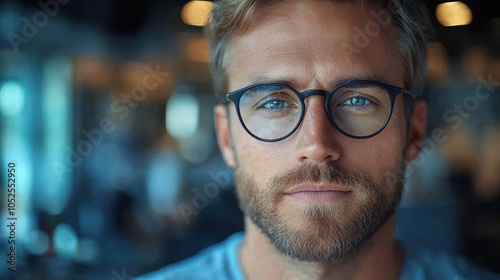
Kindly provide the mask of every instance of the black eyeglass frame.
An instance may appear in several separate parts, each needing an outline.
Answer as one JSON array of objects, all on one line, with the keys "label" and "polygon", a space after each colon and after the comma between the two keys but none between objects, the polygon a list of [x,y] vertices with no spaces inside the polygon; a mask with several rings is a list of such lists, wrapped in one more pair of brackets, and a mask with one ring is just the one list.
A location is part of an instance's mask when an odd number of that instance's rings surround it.
[{"label": "black eyeglass frame", "polygon": [[[307,97],[315,95],[321,95],[325,97],[325,110],[331,123],[337,131],[348,137],[356,139],[365,139],[373,137],[385,129],[391,118],[396,97],[401,93],[405,93],[409,97],[409,102],[413,102],[417,97],[415,94],[404,88],[398,87],[381,82],[372,80],[351,80],[336,86],[332,91],[327,91],[319,89],[311,89],[300,92],[288,85],[279,83],[267,83],[251,85],[226,94],[226,102],[231,101],[235,106],[241,124],[247,133],[257,140],[265,142],[277,142],[285,139],[292,135],[295,132],[302,122],[306,110],[306,106],[304,101]],[[265,86],[263,87],[273,86],[277,86],[288,89],[296,94],[301,103],[301,115],[295,127],[287,134],[281,137],[271,140],[262,138],[255,135],[247,128],[241,116],[239,102],[244,93],[251,89]],[[382,87],[388,92],[391,103],[389,115],[383,126],[378,131],[366,136],[358,136],[352,135],[342,130],[334,121],[330,109],[329,103],[334,93],[338,90],[349,85],[373,85]]]}]

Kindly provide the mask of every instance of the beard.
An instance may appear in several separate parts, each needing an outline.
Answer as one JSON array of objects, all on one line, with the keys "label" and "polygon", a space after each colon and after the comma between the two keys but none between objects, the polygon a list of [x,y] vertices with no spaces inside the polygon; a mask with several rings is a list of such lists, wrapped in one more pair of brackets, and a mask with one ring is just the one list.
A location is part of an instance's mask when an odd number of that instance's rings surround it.
[{"label": "beard", "polygon": [[[237,166],[235,171],[237,187],[237,193],[242,211],[260,228],[261,232],[267,236],[273,246],[281,253],[296,260],[307,262],[331,262],[341,260],[353,254],[368,241],[379,228],[394,214],[395,210],[401,199],[403,184],[404,164],[399,164],[395,170],[386,172],[386,176],[378,182],[372,179],[366,174],[362,172],[350,172],[333,165],[313,165],[305,164],[282,175],[273,177],[265,188],[258,187],[254,179],[246,174],[241,167]],[[292,203],[284,199],[284,192],[300,184],[306,183],[338,184],[352,191],[346,196],[333,203]]]}]

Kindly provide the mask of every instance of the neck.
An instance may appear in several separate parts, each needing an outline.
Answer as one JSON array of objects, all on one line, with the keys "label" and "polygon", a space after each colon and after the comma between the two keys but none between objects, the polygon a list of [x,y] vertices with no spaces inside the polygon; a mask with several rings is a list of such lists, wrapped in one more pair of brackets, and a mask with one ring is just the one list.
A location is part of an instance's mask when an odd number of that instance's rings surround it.
[{"label": "neck", "polygon": [[278,252],[269,240],[249,218],[245,216],[245,238],[240,249],[240,260],[247,279],[319,279],[398,279],[401,271],[403,260],[403,251],[394,238],[395,219],[394,214],[372,237],[368,242],[355,253],[345,259],[333,262],[317,263],[308,263],[294,260]]}]

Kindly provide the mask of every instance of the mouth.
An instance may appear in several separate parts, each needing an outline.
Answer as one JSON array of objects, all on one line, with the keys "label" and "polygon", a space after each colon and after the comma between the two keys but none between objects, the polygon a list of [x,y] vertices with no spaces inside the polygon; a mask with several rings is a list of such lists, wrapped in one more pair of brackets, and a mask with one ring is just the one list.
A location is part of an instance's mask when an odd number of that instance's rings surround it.
[{"label": "mouth", "polygon": [[287,197],[296,201],[310,203],[332,203],[337,202],[342,199],[349,197],[352,191],[342,186],[338,185],[303,185],[284,192],[285,197]]}]

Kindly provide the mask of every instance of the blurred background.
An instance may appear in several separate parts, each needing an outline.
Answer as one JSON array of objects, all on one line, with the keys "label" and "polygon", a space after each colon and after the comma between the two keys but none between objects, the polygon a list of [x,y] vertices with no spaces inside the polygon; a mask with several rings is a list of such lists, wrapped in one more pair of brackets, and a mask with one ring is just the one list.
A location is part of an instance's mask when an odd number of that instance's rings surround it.
[{"label": "blurred background", "polygon": [[[217,148],[212,119],[213,97],[207,63],[208,57],[207,42],[201,31],[212,3],[203,1],[115,0],[23,0],[0,2],[0,175],[1,255],[6,259],[8,230],[7,165],[14,162],[16,168],[16,279],[127,279],[185,258],[243,228],[242,215],[235,200],[232,172],[223,162]],[[429,104],[428,138],[418,159],[408,166],[404,197],[398,213],[397,236],[410,246],[420,245],[461,254],[480,266],[500,272],[500,16],[496,1],[466,1],[462,2],[426,1],[436,29],[435,41],[429,45],[429,82],[424,94]],[[14,279],[8,263],[2,259],[0,266],[0,279]]]}]

